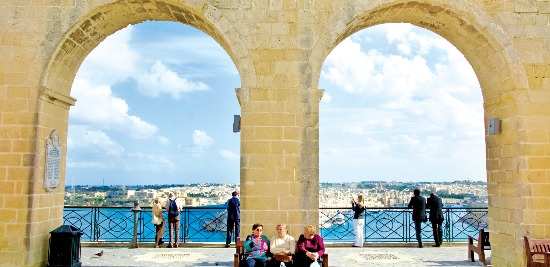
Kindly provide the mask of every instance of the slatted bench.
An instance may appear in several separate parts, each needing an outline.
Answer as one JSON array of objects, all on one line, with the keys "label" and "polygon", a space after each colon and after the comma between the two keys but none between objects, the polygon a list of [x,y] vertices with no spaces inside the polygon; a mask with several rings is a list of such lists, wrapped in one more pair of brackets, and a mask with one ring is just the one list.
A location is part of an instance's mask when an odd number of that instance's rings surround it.
[{"label": "slatted bench", "polygon": [[[240,262],[245,260],[246,255],[245,252],[244,245],[244,241],[239,238],[237,238],[236,243],[236,252],[234,255],[234,267],[240,267]],[[324,253],[322,257],[323,259],[323,267],[328,267],[328,254]],[[297,250],[297,245],[296,248]]]},{"label": "slatted bench", "polygon": [[525,250],[527,261],[527,267],[550,267],[550,239],[540,239],[532,238],[524,235]]},{"label": "slatted bench", "polygon": [[487,266],[485,255],[485,250],[490,250],[489,232],[488,232],[483,229],[479,229],[477,237],[468,236],[468,258],[474,263],[474,253],[478,254],[479,260],[481,262],[486,266]]}]

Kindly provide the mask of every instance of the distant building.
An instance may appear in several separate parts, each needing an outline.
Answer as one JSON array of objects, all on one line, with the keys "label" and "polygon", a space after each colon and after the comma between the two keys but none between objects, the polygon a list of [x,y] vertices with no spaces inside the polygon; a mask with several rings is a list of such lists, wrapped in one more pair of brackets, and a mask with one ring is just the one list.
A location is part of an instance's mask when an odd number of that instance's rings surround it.
[{"label": "distant building", "polygon": [[135,196],[135,194],[136,190],[134,190],[128,189],[130,190],[126,190],[126,198],[131,198]]}]

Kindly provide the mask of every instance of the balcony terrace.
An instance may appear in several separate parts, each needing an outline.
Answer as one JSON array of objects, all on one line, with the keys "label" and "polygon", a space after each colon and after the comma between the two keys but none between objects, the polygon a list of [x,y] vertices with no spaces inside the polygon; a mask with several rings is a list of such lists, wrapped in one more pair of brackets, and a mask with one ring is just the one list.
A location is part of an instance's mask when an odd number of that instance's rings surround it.
[{"label": "balcony terrace", "polygon": [[[466,244],[447,243],[438,248],[429,246],[418,248],[412,245],[408,246],[388,244],[381,246],[368,245],[363,248],[352,248],[351,243],[345,244],[327,244],[326,250],[329,255],[329,266],[333,267],[376,266],[414,267],[435,266],[457,267],[468,266],[484,266],[478,259],[473,263],[467,260],[467,248]],[[222,248],[223,244],[219,243],[204,247],[192,247],[187,244],[178,248],[153,248],[149,245],[145,248],[141,247],[134,249],[129,249],[125,247],[82,247],[82,266],[144,266],[151,267],[182,266],[233,266],[233,254],[236,248]],[[93,254],[104,251],[103,256],[99,257]]]},{"label": "balcony terrace", "polygon": [[[133,212],[127,207],[68,207],[64,208],[64,224],[73,225],[83,231],[81,260],[83,266],[165,266],[173,264],[180,266],[233,266],[233,258],[234,248],[223,248],[225,237],[225,213],[222,207],[187,207],[182,211],[180,240],[181,244],[179,248],[151,248],[154,237],[154,228],[151,223],[151,210],[145,207],[138,215],[138,249],[127,249],[133,233]],[[365,221],[365,248],[352,248],[353,233],[352,218],[349,208],[320,208],[320,231],[326,242],[330,266],[378,266],[385,264],[392,266],[483,266],[479,261],[471,262],[467,260],[467,235],[476,235],[477,229],[486,227],[487,208],[445,208],[444,241],[442,248],[431,247],[432,243],[431,228],[429,224],[423,224],[424,228],[422,232],[425,248],[417,248],[414,233],[414,226],[410,219],[410,210],[403,207],[368,208],[364,215]],[[105,251],[101,257],[95,256],[101,250]],[[490,262],[490,250],[488,256]]]}]

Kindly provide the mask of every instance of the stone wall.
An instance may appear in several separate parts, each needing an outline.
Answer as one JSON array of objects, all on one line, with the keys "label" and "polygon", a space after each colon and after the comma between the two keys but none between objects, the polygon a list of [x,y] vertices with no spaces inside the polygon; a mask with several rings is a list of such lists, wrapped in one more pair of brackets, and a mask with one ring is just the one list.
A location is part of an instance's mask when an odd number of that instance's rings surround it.
[{"label": "stone wall", "polygon": [[0,2],[0,254],[2,266],[43,266],[47,260],[49,232],[61,224],[63,203],[64,173],[64,156],[62,162],[61,186],[51,192],[44,188],[45,141],[52,129],[58,130],[62,143],[66,145],[69,108],[76,103],[70,96],[70,88],[78,68],[89,52],[108,36],[128,25],[150,20],[177,21],[200,29],[216,40],[231,57],[240,74],[241,88],[236,91],[241,108],[241,190],[243,207],[242,232],[247,233],[254,222],[263,222],[266,229],[274,229],[277,223],[286,222],[293,233],[300,233],[304,224],[318,224],[319,160],[319,102],[323,91],[317,88],[321,67],[326,57],[338,43],[359,30],[382,23],[407,22],[432,31],[447,39],[462,52],[474,69],[482,89],[486,118],[502,119],[502,134],[486,136],[488,194],[493,266],[522,266],[524,262],[522,236],[550,237],[550,146],[549,142],[550,116],[550,53],[550,2],[538,0],[507,0],[493,1],[471,0],[380,0],[376,1],[292,0],[121,0],[64,0],[18,1],[10,0]]}]

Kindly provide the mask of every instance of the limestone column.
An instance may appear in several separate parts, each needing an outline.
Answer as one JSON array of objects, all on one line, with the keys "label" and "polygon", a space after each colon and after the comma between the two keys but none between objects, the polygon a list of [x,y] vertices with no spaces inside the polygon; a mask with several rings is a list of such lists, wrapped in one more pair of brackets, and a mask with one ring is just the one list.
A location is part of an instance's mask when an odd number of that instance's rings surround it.
[{"label": "limestone column", "polygon": [[276,233],[275,226],[279,223],[286,223],[291,233],[295,236],[302,232],[303,226],[307,224],[318,225],[319,209],[319,164],[318,143],[319,102],[323,90],[302,91],[297,88],[250,88],[248,89],[238,89],[237,93],[241,107],[241,234],[242,238],[251,233],[252,224],[261,222],[264,226],[264,234],[270,237]]}]

